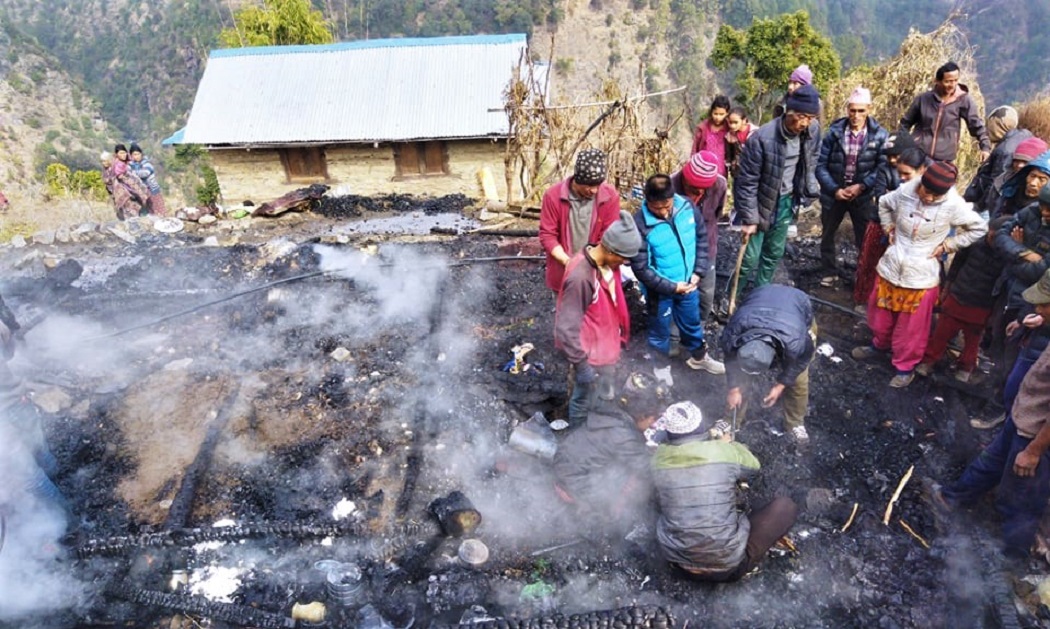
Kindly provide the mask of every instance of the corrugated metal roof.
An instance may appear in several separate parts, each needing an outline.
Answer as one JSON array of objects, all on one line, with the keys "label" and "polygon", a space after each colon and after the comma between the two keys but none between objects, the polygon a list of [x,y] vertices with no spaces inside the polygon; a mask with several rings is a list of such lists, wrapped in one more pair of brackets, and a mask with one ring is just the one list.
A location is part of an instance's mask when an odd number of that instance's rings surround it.
[{"label": "corrugated metal roof", "polygon": [[374,40],[311,46],[283,46],[212,50],[186,127],[164,142],[175,144],[278,144],[393,141],[507,136],[509,123],[502,109],[504,92],[515,68],[527,61],[525,34],[506,35]]}]

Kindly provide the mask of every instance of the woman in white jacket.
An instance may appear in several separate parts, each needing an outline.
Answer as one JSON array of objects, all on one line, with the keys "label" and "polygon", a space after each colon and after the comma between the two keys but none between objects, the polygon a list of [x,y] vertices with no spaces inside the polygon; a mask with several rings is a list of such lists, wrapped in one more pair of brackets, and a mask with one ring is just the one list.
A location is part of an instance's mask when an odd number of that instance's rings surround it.
[{"label": "woman in white jacket", "polygon": [[922,359],[929,338],[933,307],[937,303],[941,256],[965,248],[985,235],[988,226],[954,188],[957,176],[957,168],[949,162],[935,162],[927,168],[921,179],[909,181],[894,191],[881,197],[879,203],[880,223],[891,244],[877,265],[877,282],[868,299],[867,322],[873,333],[872,345],[854,348],[852,355],[856,360],[868,359],[889,351],[897,373],[889,383],[891,387],[905,387],[913,380],[915,367]]}]

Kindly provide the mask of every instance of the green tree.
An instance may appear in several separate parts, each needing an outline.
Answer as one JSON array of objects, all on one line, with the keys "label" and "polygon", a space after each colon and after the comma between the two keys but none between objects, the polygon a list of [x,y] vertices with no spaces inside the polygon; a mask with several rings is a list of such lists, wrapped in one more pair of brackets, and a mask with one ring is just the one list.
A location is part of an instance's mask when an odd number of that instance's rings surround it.
[{"label": "green tree", "polygon": [[225,47],[241,47],[331,43],[334,39],[328,23],[321,12],[313,8],[308,0],[263,0],[264,7],[246,7],[239,10],[234,14],[234,27],[223,30],[219,35],[219,42]]},{"label": "green tree", "polygon": [[735,84],[739,92],[736,99],[749,105],[753,119],[760,120],[786,89],[791,71],[800,64],[807,63],[814,73],[814,83],[819,90],[839,77],[841,63],[831,41],[812,27],[807,11],[799,11],[767,19],[755,19],[747,30],[739,30],[724,24],[719,29],[711,57],[712,62],[718,70],[736,72]]}]

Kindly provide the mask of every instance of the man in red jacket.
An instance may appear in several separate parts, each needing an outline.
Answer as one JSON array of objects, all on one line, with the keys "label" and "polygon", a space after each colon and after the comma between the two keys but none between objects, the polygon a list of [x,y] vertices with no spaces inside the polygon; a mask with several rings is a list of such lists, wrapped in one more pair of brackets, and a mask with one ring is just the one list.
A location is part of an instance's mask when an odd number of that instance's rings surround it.
[{"label": "man in red jacket", "polygon": [[620,212],[618,220],[606,230],[599,243],[587,246],[569,260],[558,297],[555,315],[555,343],[566,355],[572,366],[573,386],[569,402],[568,421],[573,426],[583,425],[595,396],[613,399],[615,367],[619,360],[622,346],[628,339],[630,325],[627,305],[621,282],[620,266],[638,254],[643,242],[632,216],[626,212]]},{"label": "man in red jacket", "polygon": [[587,245],[598,243],[607,228],[619,218],[620,202],[618,193],[614,187],[605,182],[607,171],[607,159],[605,153],[597,149],[585,149],[578,154],[573,175],[549,188],[543,196],[539,229],[539,239],[547,255],[546,268],[546,285],[556,293],[560,290],[565,269],[570,259]]}]

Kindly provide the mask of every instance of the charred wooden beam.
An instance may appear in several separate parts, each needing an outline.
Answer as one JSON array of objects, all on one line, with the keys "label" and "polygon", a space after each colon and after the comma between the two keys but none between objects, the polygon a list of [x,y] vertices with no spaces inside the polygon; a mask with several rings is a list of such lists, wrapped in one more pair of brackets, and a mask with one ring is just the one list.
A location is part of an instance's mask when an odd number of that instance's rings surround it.
[{"label": "charred wooden beam", "polygon": [[185,613],[197,615],[244,627],[252,627],[262,629],[294,629],[296,622],[292,618],[273,613],[262,611],[252,607],[212,601],[200,596],[175,594],[135,588],[125,584],[108,587],[106,593],[113,597],[144,605],[163,608]]},{"label": "charred wooden beam", "polygon": [[525,619],[486,619],[457,625],[458,629],[618,629],[674,629],[676,622],[675,618],[660,606],[633,606],[610,610],[603,610],[565,616],[559,614]]}]

